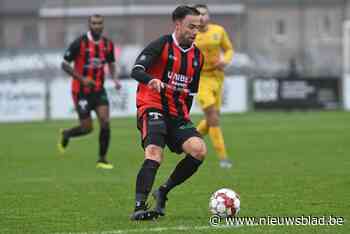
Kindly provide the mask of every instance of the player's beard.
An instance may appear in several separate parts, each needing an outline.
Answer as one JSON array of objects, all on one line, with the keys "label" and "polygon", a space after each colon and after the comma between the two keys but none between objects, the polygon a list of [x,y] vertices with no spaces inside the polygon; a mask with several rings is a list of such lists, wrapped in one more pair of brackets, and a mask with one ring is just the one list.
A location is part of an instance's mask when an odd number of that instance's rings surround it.
[{"label": "player's beard", "polygon": [[186,37],[185,41],[185,45],[189,47],[193,44],[195,37],[193,39],[192,36],[187,36],[189,37]]},{"label": "player's beard", "polygon": [[102,32],[103,31],[98,32],[91,30],[91,34],[94,40],[97,41],[101,38]]},{"label": "player's beard", "polygon": [[182,35],[182,37],[180,37],[180,39],[179,44],[183,47],[189,47],[191,46],[193,42],[190,40],[190,36],[188,35]]}]

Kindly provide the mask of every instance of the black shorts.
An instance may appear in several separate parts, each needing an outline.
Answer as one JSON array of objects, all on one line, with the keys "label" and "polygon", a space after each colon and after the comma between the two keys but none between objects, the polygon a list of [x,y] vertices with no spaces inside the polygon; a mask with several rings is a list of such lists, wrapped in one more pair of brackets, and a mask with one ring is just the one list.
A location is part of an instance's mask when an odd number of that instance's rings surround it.
[{"label": "black shorts", "polygon": [[96,107],[100,106],[105,105],[109,106],[109,103],[107,94],[104,88],[102,90],[88,94],[78,93],[72,93],[73,98],[76,110],[80,119],[85,119],[91,117],[91,111],[96,109]]},{"label": "black shorts", "polygon": [[192,137],[201,137],[191,121],[185,120],[181,118],[176,118],[165,115],[160,110],[152,109],[147,109],[143,114],[137,118],[137,126],[140,131],[141,135],[142,143],[143,148],[151,144],[159,146],[163,148],[167,145],[170,150],[180,155],[183,151],[182,146],[185,141]]}]

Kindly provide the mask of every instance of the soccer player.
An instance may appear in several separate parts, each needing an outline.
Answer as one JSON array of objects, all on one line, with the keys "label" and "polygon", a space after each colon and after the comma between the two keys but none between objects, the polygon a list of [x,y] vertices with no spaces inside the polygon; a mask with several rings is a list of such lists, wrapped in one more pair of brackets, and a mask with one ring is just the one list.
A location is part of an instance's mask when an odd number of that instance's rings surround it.
[{"label": "soccer player", "polygon": [[[104,82],[105,76],[104,67],[107,63],[116,88],[120,90],[121,86],[116,76],[114,49],[113,42],[102,35],[104,26],[104,18],[100,15],[91,15],[88,20],[89,26],[89,31],[79,37],[70,44],[64,55],[64,60],[62,63],[62,69],[72,77],[72,96],[79,119],[79,125],[72,128],[63,130],[60,134],[60,140],[58,146],[60,151],[63,153],[67,147],[71,138],[83,136],[92,132],[93,128],[93,122],[91,116],[91,111],[94,110],[98,118],[100,127],[99,140],[99,156],[96,167],[104,169],[112,169],[113,165],[108,162],[106,158],[110,140],[110,127],[109,104],[107,94],[104,88]],[[74,68],[69,64],[74,61]]]},{"label": "soccer player", "polygon": [[204,62],[197,100],[204,113],[205,118],[201,120],[197,128],[202,136],[209,134],[212,143],[217,154],[220,159],[220,166],[223,168],[230,168],[232,163],[227,154],[222,131],[219,124],[220,113],[224,75],[224,67],[231,61],[233,54],[233,46],[224,28],[218,25],[209,23],[209,15],[208,6],[201,4],[195,5],[195,7],[201,14],[201,24],[199,32],[195,40],[195,44],[202,52],[204,56]]},{"label": "soccer player", "polygon": [[[137,111],[138,127],[140,131],[144,150],[144,161],[138,173],[136,180],[136,202],[134,211],[131,216],[131,220],[150,220],[165,215],[165,205],[169,191],[184,182],[194,174],[202,163],[206,152],[206,145],[190,120],[189,114],[194,94],[197,93],[203,59],[201,52],[193,43],[200,26],[200,14],[196,9],[188,6],[179,6],[172,12],[172,17],[175,27],[173,34],[163,36],[149,44],[141,53],[136,60],[131,76],[139,82],[137,92]],[[165,183],[155,190],[152,195],[156,200],[155,210],[148,210],[146,203],[147,198],[152,188],[155,177],[163,158],[163,151],[166,144],[172,152],[179,154],[185,152],[185,156],[177,165]]]}]

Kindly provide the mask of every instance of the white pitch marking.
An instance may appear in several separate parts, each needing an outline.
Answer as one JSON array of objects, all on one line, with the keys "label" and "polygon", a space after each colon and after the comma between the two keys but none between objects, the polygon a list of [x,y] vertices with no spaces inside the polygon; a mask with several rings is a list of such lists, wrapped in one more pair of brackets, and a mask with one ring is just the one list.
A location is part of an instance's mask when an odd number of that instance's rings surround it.
[{"label": "white pitch marking", "polygon": [[131,229],[124,229],[116,230],[102,231],[82,232],[57,232],[52,234],[115,234],[134,233],[143,233],[158,232],[177,231],[198,230],[214,229],[229,228],[236,228],[241,226],[221,226],[215,227],[211,226],[207,225],[209,226],[184,226],[164,227],[147,228]]}]

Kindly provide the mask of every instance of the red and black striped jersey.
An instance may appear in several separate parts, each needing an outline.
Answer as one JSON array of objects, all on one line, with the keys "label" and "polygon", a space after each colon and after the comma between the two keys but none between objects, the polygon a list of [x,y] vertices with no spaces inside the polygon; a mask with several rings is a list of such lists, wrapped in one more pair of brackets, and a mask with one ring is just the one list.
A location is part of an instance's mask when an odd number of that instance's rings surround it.
[{"label": "red and black striped jersey", "polygon": [[167,85],[159,93],[150,89],[147,85],[147,79],[145,82],[141,81],[138,83],[136,102],[139,116],[148,108],[153,108],[158,109],[171,116],[183,118],[188,120],[190,108],[187,104],[190,99],[192,103],[193,96],[198,90],[201,69],[203,65],[203,56],[199,49],[193,44],[188,48],[185,49],[180,46],[172,34],[163,36],[149,44],[140,54],[136,60],[134,68],[141,67],[153,79],[158,79]]},{"label": "red and black striped jersey", "polygon": [[104,68],[106,63],[115,63],[114,50],[114,45],[111,41],[104,37],[97,41],[94,41],[92,37],[90,32],[88,32],[79,37],[74,41],[73,41],[65,52],[64,56],[64,60],[70,63],[70,62],[74,61],[74,69],[81,75],[88,79],[92,79],[96,82],[96,86],[92,88],[88,87],[82,85],[80,81],[76,79],[72,79],[72,93],[82,93],[86,94],[99,91],[103,88],[105,73]]}]

